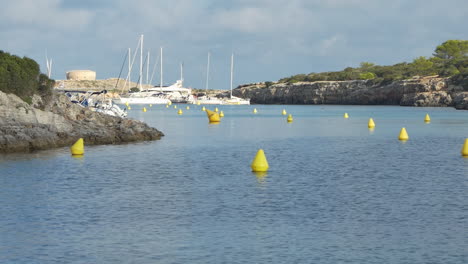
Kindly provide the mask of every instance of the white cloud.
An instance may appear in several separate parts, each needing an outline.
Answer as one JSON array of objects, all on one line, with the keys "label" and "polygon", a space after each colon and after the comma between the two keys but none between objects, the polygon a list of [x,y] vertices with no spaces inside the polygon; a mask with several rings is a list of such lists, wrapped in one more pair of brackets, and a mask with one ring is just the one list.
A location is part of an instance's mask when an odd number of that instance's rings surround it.
[{"label": "white cloud", "polygon": [[[56,68],[62,67],[63,71],[83,65],[95,65],[100,77],[112,77],[120,66],[123,55],[128,47],[134,48],[140,34],[145,34],[145,47],[157,51],[160,46],[165,46],[165,64],[173,64],[173,76],[178,75],[178,62],[186,61],[187,80],[194,79],[188,75],[205,67],[206,53],[212,51],[212,66],[219,65],[218,73],[229,72],[229,54],[235,52],[239,71],[238,75],[254,82],[257,75],[272,80],[282,78],[278,74],[285,73],[338,70],[362,61],[370,61],[382,64],[389,64],[412,59],[418,56],[429,56],[435,46],[450,38],[467,39],[468,34],[464,27],[468,22],[468,2],[464,0],[447,0],[443,2],[432,0],[393,0],[243,0],[229,1],[207,0],[98,0],[69,1],[65,0],[12,0],[2,4],[0,11],[0,41],[9,52],[43,59],[44,49],[48,49],[51,56],[56,57]],[[168,65],[166,76],[170,79],[172,65]],[[421,55],[421,47],[428,52]],[[268,77],[272,71],[276,74]],[[198,70],[190,69],[191,65]]]},{"label": "white cloud", "polygon": [[60,0],[16,0],[14,1],[7,1],[7,3],[2,3],[2,8],[0,8],[0,22],[9,26],[10,27],[38,27],[51,30],[83,30],[91,22],[92,16],[92,11],[81,9],[67,9],[60,6],[61,2]]}]

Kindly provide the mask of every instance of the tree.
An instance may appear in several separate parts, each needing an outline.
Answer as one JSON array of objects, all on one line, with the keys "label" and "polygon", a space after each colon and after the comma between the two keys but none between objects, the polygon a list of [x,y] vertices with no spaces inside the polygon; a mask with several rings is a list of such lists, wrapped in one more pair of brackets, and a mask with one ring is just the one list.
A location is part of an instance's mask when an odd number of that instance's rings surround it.
[{"label": "tree", "polygon": [[374,63],[366,62],[361,62],[360,65],[360,69],[365,72],[370,71],[375,65]]},{"label": "tree", "polygon": [[414,59],[412,63],[408,65],[409,67],[409,72],[413,75],[428,75],[435,74],[436,72],[433,66],[434,66],[434,62],[429,59],[427,59],[423,56],[417,57],[419,58]]},{"label": "tree", "polygon": [[461,58],[468,56],[468,40],[449,40],[438,46],[437,47],[434,54],[433,55],[444,60],[460,59]]},{"label": "tree", "polygon": [[47,76],[41,76],[39,64],[32,59],[25,57],[21,58],[17,56],[9,54],[0,50],[0,90],[7,93],[11,93],[15,94],[29,103],[33,94],[38,94],[44,98],[51,94],[52,86],[53,88],[54,81],[49,79]]}]

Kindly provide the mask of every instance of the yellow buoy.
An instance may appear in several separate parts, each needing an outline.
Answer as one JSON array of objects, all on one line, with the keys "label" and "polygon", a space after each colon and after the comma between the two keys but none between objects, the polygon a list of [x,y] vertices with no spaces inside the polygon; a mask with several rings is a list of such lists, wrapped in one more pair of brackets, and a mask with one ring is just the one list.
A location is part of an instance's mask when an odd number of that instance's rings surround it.
[{"label": "yellow buoy", "polygon": [[168,106],[170,105],[166,105],[166,108],[170,107]]},{"label": "yellow buoy", "polygon": [[144,106],[143,111],[144,112],[148,111],[147,110]]},{"label": "yellow buoy", "polygon": [[253,110],[253,113],[257,113],[257,109],[255,107]]},{"label": "yellow buoy", "polygon": [[217,107],[216,107],[214,111],[217,112],[219,111]]},{"label": "yellow buoy", "polygon": [[287,113],[285,109],[282,110],[282,115],[286,115]]},{"label": "yellow buoy", "polygon": [[128,108],[129,105],[128,100],[125,104]]},{"label": "yellow buoy", "polygon": [[174,109],[177,109],[177,105],[174,105]]},{"label": "yellow buoy", "polygon": [[349,117],[348,113],[344,113],[344,118],[349,118]]},{"label": "yellow buoy", "polygon": [[186,106],[186,109],[189,110],[191,108],[188,106]]},{"label": "yellow buoy", "polygon": [[220,111],[219,115],[220,117],[224,117],[224,115],[223,111]]},{"label": "yellow buoy", "polygon": [[216,123],[220,122],[220,115],[217,113],[213,111],[206,109],[206,113],[208,117],[210,123]]},{"label": "yellow buoy", "polygon": [[184,114],[183,113],[182,109],[179,109],[177,113],[180,115]]},{"label": "yellow buoy", "polygon": [[430,123],[431,120],[429,115],[427,113],[424,120],[425,123]]},{"label": "yellow buoy", "polygon": [[466,138],[463,146],[461,152],[462,156],[466,157],[467,155],[468,157],[468,138]]},{"label": "yellow buoy", "polygon": [[169,100],[168,105],[172,105],[172,102],[170,101]]},{"label": "yellow buoy", "polygon": [[70,148],[72,156],[73,155],[83,155],[84,153],[84,142],[83,138],[79,138]]},{"label": "yellow buoy", "polygon": [[404,141],[408,140],[409,138],[409,137],[405,128],[403,127],[400,132],[399,137],[398,139]]},{"label": "yellow buoy", "polygon": [[289,123],[293,122],[293,119],[292,114],[289,114],[287,118],[287,122]]},{"label": "yellow buoy", "polygon": [[202,110],[202,111],[206,111],[206,109],[203,105]]},{"label": "yellow buoy", "polygon": [[375,124],[372,118],[370,118],[368,122],[368,128],[375,128]]},{"label": "yellow buoy", "polygon": [[265,155],[263,149],[259,149],[256,155],[251,164],[252,171],[255,172],[265,172],[268,170],[269,166]]},{"label": "yellow buoy", "polygon": [[197,101],[197,105],[200,105],[200,103],[201,102]]},{"label": "yellow buoy", "polygon": [[131,107],[129,106],[126,108],[129,110],[131,110]]}]

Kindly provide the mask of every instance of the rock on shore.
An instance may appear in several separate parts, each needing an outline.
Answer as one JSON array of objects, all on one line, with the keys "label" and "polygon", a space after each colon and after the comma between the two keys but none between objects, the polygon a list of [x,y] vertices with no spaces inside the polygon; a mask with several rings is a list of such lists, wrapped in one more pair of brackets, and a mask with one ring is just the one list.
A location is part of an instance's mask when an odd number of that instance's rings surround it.
[{"label": "rock on shore", "polygon": [[[74,104],[63,94],[54,94],[50,103],[46,106],[44,111],[28,104],[15,95],[0,92],[0,153],[15,152],[23,152],[68,146],[72,144],[79,138],[84,138],[86,145],[103,144],[113,144],[137,141],[156,140],[164,136],[162,132],[139,121],[114,117],[92,111]],[[41,101],[37,96],[34,101]]]},{"label": "rock on shore", "polygon": [[267,87],[263,84],[257,84],[244,86],[233,90],[233,95],[251,99],[251,103],[264,104],[339,104],[362,105],[391,105],[414,106],[451,106],[456,108],[468,110],[468,80],[454,80],[450,78],[440,78],[436,76],[429,76],[427,77],[417,77],[407,80],[395,81],[388,83],[376,83],[370,80],[338,81],[301,82],[291,84],[283,83],[278,83]]}]

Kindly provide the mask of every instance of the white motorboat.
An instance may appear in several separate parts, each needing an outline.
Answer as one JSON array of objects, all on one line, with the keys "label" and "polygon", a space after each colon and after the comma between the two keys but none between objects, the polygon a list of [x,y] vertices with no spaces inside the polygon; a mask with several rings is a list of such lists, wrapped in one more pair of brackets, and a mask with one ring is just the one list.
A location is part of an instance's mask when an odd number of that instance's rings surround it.
[{"label": "white motorboat", "polygon": [[148,91],[157,92],[162,94],[162,95],[173,103],[188,103],[192,104],[195,103],[195,99],[192,94],[192,90],[189,88],[184,88],[183,86],[183,82],[182,80],[178,80],[173,84],[169,86],[164,86],[156,87],[148,89]]},{"label": "white motorboat", "polygon": [[104,97],[107,92],[108,91],[104,90],[99,92],[89,91],[90,92],[82,91],[73,91],[65,90],[65,95],[69,98],[71,102],[78,104],[79,106],[87,108],[93,111],[103,113],[109,115],[124,118],[128,115],[127,114],[126,109],[121,109],[118,105],[114,104],[112,99]]},{"label": "white motorboat", "polygon": [[114,102],[118,104],[170,104],[171,100],[167,98],[164,94],[155,92],[153,91],[142,91],[138,92],[131,92],[124,95],[121,95],[120,98],[114,99]]}]

